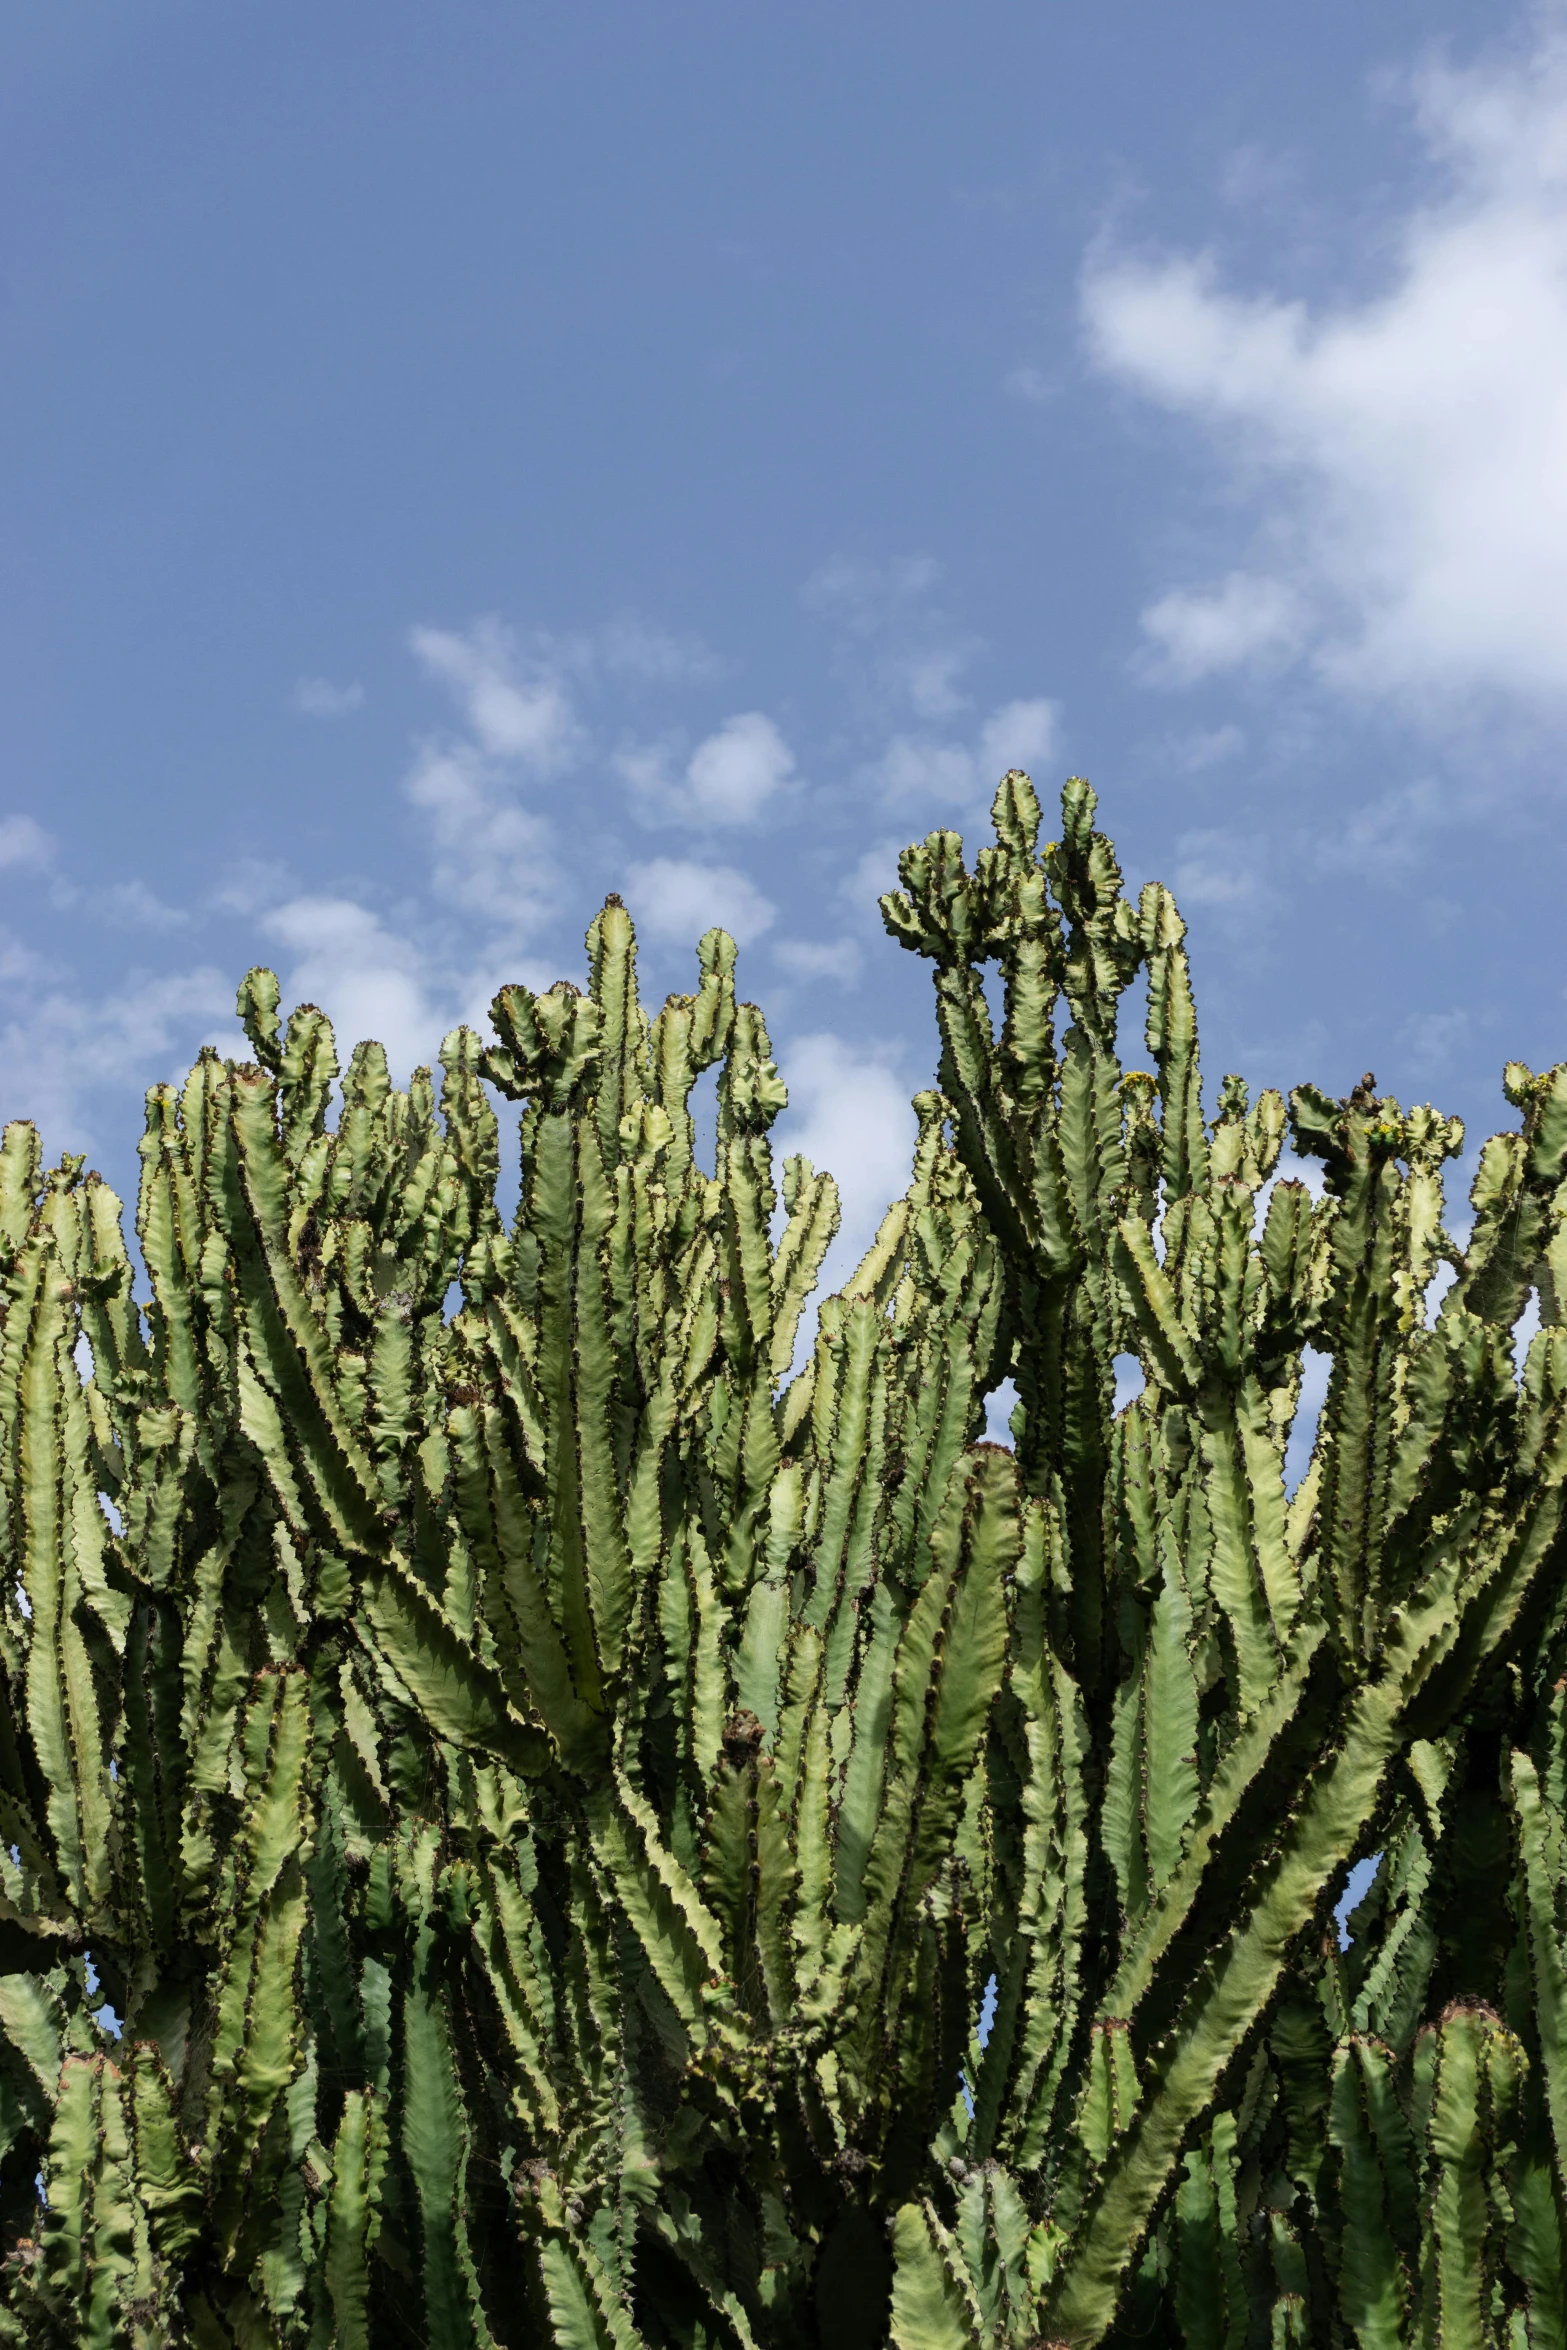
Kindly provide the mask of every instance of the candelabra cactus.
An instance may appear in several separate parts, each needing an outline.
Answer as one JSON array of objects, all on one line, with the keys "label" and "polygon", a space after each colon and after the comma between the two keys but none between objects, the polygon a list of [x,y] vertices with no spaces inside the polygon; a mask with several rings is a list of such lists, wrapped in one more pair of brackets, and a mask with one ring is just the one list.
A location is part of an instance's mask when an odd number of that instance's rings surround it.
[{"label": "candelabra cactus", "polygon": [[[1462,1147],[1457,1123],[1375,1096],[1222,1092],[1205,1120],[1182,924],[1163,888],[1130,900],[1081,782],[1042,856],[1032,786],[1009,775],[973,871],[951,833],[906,852],[887,927],[935,965],[940,1090],[921,1095],[913,1176],[795,1369],[802,1315],[838,1220],[832,1178],[770,1149],[784,1088],[722,932],[702,941],[696,990],[643,1013],[628,914],[611,898],[588,932],[588,991],[503,989],[488,1044],[460,1029],[403,1094],[370,1044],[340,1073],[329,1023],[253,971],[239,993],[251,1064],[203,1055],[183,1088],[150,1095],[137,1226],[152,1294],[139,1304],[115,1198],[16,1123],[0,1148],[0,1474],[5,1500],[0,1618],[0,2339],[24,2344],[731,2350],[963,2350],[1104,2342],[1536,2345],[1567,2342],[1567,1599],[1561,1525],[1567,1453],[1567,1070],[1506,1075],[1521,1122],[1482,1153],[1467,1247],[1444,1232],[1441,1165]],[[1307,1347],[1333,1359],[1312,1465],[1292,1496],[1283,1471]],[[518,1105],[522,1191],[510,1229],[498,1212],[499,1096]],[[1119,1068],[1119,1005],[1146,978],[1148,1075]],[[1345,1950],[1329,1922],[1348,1864],[1381,1853]],[[697,1163],[690,1097],[717,1070],[714,1169]],[[1014,1446],[983,1442],[986,1398],[1012,1378]],[[1532,1292],[1541,1325],[1515,1377],[1512,1336]],[[1276,1176],[1286,1132],[1320,1184]],[[1116,1360],[1135,1355],[1145,1384],[1117,1406]]]}]

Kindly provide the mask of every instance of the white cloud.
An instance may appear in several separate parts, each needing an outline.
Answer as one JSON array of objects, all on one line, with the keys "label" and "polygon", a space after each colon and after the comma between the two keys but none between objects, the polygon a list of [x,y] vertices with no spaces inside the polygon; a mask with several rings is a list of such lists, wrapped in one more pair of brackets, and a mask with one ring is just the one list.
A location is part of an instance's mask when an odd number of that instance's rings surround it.
[{"label": "white cloud", "polygon": [[0,869],[16,868],[24,870],[45,868],[53,861],[55,841],[31,815],[19,813],[0,820]]},{"label": "white cloud", "polygon": [[1009,371],[1003,379],[1003,391],[1030,404],[1043,405],[1058,397],[1062,389],[1061,380],[1035,365],[1021,365]]},{"label": "white cloud", "polygon": [[1053,701],[1038,697],[1010,701],[994,711],[981,728],[978,752],[982,781],[993,772],[992,791],[1009,769],[1043,766],[1056,756],[1059,736],[1059,708]]},{"label": "white cloud", "polygon": [[755,821],[795,772],[795,757],[774,722],[759,711],[733,715],[695,748],[680,779],[671,776],[668,746],[640,747],[618,753],[616,766],[638,796],[647,819],[699,825],[744,825]]},{"label": "white cloud", "polygon": [[1445,1012],[1410,1015],[1399,1029],[1399,1041],[1404,1045],[1409,1066],[1416,1076],[1427,1079],[1445,1074],[1470,1042],[1474,1024],[1469,1013],[1461,1008]]},{"label": "white cloud", "polygon": [[1222,829],[1198,829],[1185,832],[1178,841],[1173,887],[1178,903],[1184,908],[1200,906],[1234,915],[1254,912],[1271,902],[1272,893],[1258,868],[1256,847]]},{"label": "white cloud", "polygon": [[918,554],[878,563],[841,554],[828,559],[806,583],[801,596],[808,609],[825,613],[860,634],[876,633],[926,599],[940,581],[941,565],[929,554]]},{"label": "white cloud", "polygon": [[962,692],[958,682],[971,657],[968,647],[948,644],[901,656],[889,656],[883,663],[884,673],[899,686],[915,715],[925,720],[950,716],[966,706],[968,697]]},{"label": "white cloud", "polygon": [[[1211,258],[1094,255],[1084,276],[1083,305],[1089,349],[1100,368],[1205,429],[1232,491],[1261,496],[1274,593],[1273,624],[1248,630],[1242,596],[1184,586],[1151,607],[1148,624],[1178,672],[1196,677],[1220,661],[1302,648],[1336,685],[1439,706],[1461,693],[1492,692],[1555,705],[1567,685],[1567,330],[1567,37],[1549,28],[1524,63],[1426,71],[1413,86],[1418,124],[1443,182],[1438,196],[1393,223],[1391,279],[1377,294],[1316,307],[1274,291],[1248,296],[1225,286]],[[1253,611],[1267,612],[1265,579],[1251,581]]]},{"label": "white cloud", "polygon": [[584,666],[600,666],[609,673],[659,684],[701,683],[713,677],[721,666],[714,652],[699,639],[663,631],[631,615],[611,622],[583,642]]},{"label": "white cloud", "polygon": [[898,859],[906,843],[902,834],[885,836],[864,852],[840,884],[839,895],[863,917],[868,911],[880,929],[876,906],[880,895],[899,889]]},{"label": "white cloud", "polygon": [[1273,205],[1299,188],[1300,166],[1296,156],[1271,152],[1255,144],[1244,144],[1232,152],[1223,171],[1222,192],[1226,203],[1253,214],[1261,207]]},{"label": "white cloud", "polygon": [[851,985],[858,977],[862,962],[860,946],[852,939],[841,939],[833,942],[794,940],[776,940],[771,950],[773,961],[788,977],[802,981],[829,980]]},{"label": "white cloud", "polygon": [[831,622],[840,635],[835,664],[862,699],[886,712],[907,712],[924,722],[950,717],[968,705],[960,680],[979,648],[977,639],[957,629],[933,597],[941,577],[940,566],[926,554],[877,563],[839,555],[830,560],[806,584],[801,596],[807,608]]},{"label": "white cloud", "polygon": [[1398,787],[1343,815],[1318,836],[1315,856],[1324,870],[1346,872],[1387,883],[1404,879],[1428,857],[1438,833],[1475,814],[1470,798],[1427,778]]},{"label": "white cloud", "polygon": [[1214,729],[1203,729],[1171,739],[1164,747],[1162,756],[1188,774],[1202,772],[1237,755],[1245,747],[1245,737],[1241,729],[1233,724],[1226,724]]},{"label": "white cloud", "polygon": [[1045,698],[1014,699],[996,709],[984,722],[973,745],[910,734],[895,734],[869,772],[884,802],[934,822],[947,812],[974,818],[987,810],[1003,774],[1013,767],[1041,767],[1055,757],[1059,731],[1059,706]]},{"label": "white cloud", "polygon": [[164,902],[140,878],[110,885],[102,894],[102,905],[108,919],[118,925],[155,931],[170,931],[187,926],[190,918],[187,913]]},{"label": "white cloud", "polygon": [[419,626],[410,631],[410,645],[428,673],[449,687],[484,752],[499,758],[514,759],[544,775],[556,772],[579,758],[585,742],[569,697],[557,674],[536,662],[530,675],[510,632],[492,618],[478,621],[465,634]]},{"label": "white cloud", "polygon": [[353,714],[365,704],[364,686],[356,680],[341,686],[321,677],[299,678],[293,691],[292,706],[300,714],[323,719],[339,718]]},{"label": "white cloud", "polygon": [[158,1077],[184,1065],[204,1032],[226,1016],[232,1023],[235,977],[209,967],[155,977],[130,977],[95,1001],[62,985],[40,988],[17,1015],[0,1024],[0,1092],[10,1115],[28,1117],[39,1126],[49,1158],[68,1148],[93,1152],[107,1140],[97,1121],[105,1108],[122,1123],[124,1091],[141,1092]]},{"label": "white cloud", "polygon": [[47,980],[49,968],[46,959],[7,929],[0,928],[0,982],[10,985],[32,985]]},{"label": "white cloud", "polygon": [[1219,671],[1255,663],[1270,655],[1286,661],[1297,651],[1305,634],[1308,614],[1300,596],[1281,581],[1235,571],[1214,590],[1171,590],[1141,614],[1141,625],[1154,650],[1148,673],[1158,681],[1185,687]]},{"label": "white cloud", "polygon": [[977,791],[977,768],[973,750],[960,744],[898,734],[888,744],[872,771],[882,800],[886,804],[928,814],[934,823],[938,814],[969,810]]},{"label": "white cloud", "polygon": [[453,905],[514,933],[530,927],[541,915],[557,885],[547,821],[519,803],[511,781],[469,744],[430,748],[421,756],[405,785],[406,797],[429,821],[436,850],[431,882],[436,894]]},{"label": "white cloud", "polygon": [[356,1042],[373,1037],[384,1044],[395,1076],[405,1079],[413,1067],[431,1058],[451,1021],[432,990],[422,953],[409,941],[388,930],[377,915],[350,898],[304,894],[270,910],[261,921],[263,933],[289,951],[293,958],[282,977],[283,1004],[315,1003],[331,1018],[344,1064]]},{"label": "white cloud", "polygon": [[825,1265],[819,1294],[829,1294],[849,1276],[870,1241],[885,1209],[907,1189],[917,1126],[905,1086],[888,1061],[874,1057],[831,1031],[794,1038],[779,1061],[790,1092],[790,1108],[779,1121],[774,1144],[779,1156],[800,1152],[836,1177],[843,1204],[843,1224]]},{"label": "white cloud", "polygon": [[217,910],[250,919],[295,892],[295,882],[289,867],[280,860],[245,858],[233,861],[224,868],[220,879],[211,892],[210,902]]},{"label": "white cloud", "polygon": [[692,946],[709,927],[723,927],[743,947],[764,935],[776,918],[776,908],[743,873],[732,867],[659,858],[634,870],[626,885],[627,900],[640,932],[659,942]]}]

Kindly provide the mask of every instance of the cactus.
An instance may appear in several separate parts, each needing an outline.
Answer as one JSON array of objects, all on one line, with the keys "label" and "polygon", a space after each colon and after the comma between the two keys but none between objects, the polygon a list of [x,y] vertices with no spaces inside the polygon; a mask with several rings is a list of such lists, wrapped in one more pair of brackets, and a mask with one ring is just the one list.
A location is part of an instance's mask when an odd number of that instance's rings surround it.
[{"label": "cactus", "polygon": [[[839,1218],[832,1177],[771,1150],[785,1089],[722,932],[701,941],[696,988],[643,1011],[630,920],[612,897],[587,932],[588,988],[502,989],[488,1042],[461,1028],[401,1093],[373,1043],[340,1068],[330,1024],[253,971],[238,996],[252,1062],[202,1055],[184,1086],[150,1094],[137,1217],[144,1299],[109,1187],[14,1123],[0,1148],[0,1540],[0,2341],[55,2344],[559,2346],[559,2350],[1025,2350],[1037,2343],[1532,2345],[1567,2342],[1567,1589],[1560,1569],[1567,1420],[1567,1069],[1506,1074],[1519,1124],[1482,1153],[1466,1250],[1441,1225],[1457,1122],[1376,1095],[1248,1094],[1230,1077],[1206,1120],[1182,921],[1158,884],[1130,901],[1086,784],[1065,787],[1061,840],[1040,853],[1033,787],[1011,774],[972,873],[951,833],[906,851],[887,927],[935,965],[939,1088],[921,1095],[912,1178],[795,1368],[803,1316]],[[1292,1497],[1283,1470],[1308,1345],[1333,1358],[1311,1469]],[[1141,977],[1152,1071],[1122,1073],[1117,1022]],[[1381,1860],[1342,1950],[1329,1915],[1350,1862]],[[690,1097],[715,1071],[713,1172],[698,1164]],[[518,1208],[500,1216],[501,1099],[521,1153]],[[1012,1378],[1014,1447],[984,1442],[986,1399]],[[1511,1333],[1532,1290],[1541,1326],[1515,1379]],[[1286,1133],[1323,1185],[1277,1178]],[[1117,1409],[1115,1363],[1134,1355],[1145,1385]]]}]

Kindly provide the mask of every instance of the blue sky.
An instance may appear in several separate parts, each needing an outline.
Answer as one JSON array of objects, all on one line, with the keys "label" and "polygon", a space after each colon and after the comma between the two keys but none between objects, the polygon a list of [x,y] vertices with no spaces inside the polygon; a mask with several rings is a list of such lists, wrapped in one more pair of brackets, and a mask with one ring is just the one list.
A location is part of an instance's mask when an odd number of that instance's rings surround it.
[{"label": "blue sky", "polygon": [[787,1135],[844,1179],[855,1235],[904,1178],[908,1096],[933,1065],[927,974],[884,940],[874,907],[901,844],[946,821],[975,836],[1002,766],[1092,777],[1132,879],[1168,879],[1191,923],[1208,1074],[1345,1089],[1362,1072],[1491,1128],[1502,1061],[1567,1056],[1562,748],[1567,699],[1567,26],[1561,16],[1365,0],[1308,11],[1096,0],[1094,6],[468,0],[65,0],[0,6],[0,1098],[127,1184],[144,1088],[232,1030],[233,987],[255,959],[408,1067],[507,978],[572,974],[602,892],[618,886],[640,921],[653,995],[687,981],[695,935],[715,918],[734,927],[793,1092]]}]

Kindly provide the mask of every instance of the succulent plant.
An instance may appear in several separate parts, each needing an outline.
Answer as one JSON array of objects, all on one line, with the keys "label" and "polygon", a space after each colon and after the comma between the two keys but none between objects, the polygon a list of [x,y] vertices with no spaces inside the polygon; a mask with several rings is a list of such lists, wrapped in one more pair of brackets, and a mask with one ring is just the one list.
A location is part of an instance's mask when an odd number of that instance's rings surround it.
[{"label": "succulent plant", "polygon": [[[1183,924],[1163,888],[1129,900],[1086,784],[1065,786],[1061,838],[1040,852],[1033,787],[1010,774],[972,872],[948,832],[905,852],[886,925],[933,964],[941,1054],[905,1195],[801,1340],[839,1207],[832,1178],[769,1144],[786,1092],[723,933],[702,940],[696,989],[643,1013],[629,916],[611,897],[587,933],[589,989],[501,990],[488,1043],[460,1028],[403,1093],[370,1043],[341,1071],[329,1022],[255,970],[239,990],[250,1064],[202,1055],[183,1088],[149,1095],[137,1228],[150,1294],[140,1301],[114,1194],[13,1123],[0,1150],[0,1540],[0,2339],[29,2344],[722,2350],[1026,2350],[1034,2344],[1567,2344],[1567,1578],[1567,1068],[1505,1079],[1520,1124],[1481,1153],[1466,1246],[1444,1231],[1442,1166],[1463,1147],[1458,1122],[1375,1095],[1221,1091],[1205,1118]],[[1307,1349],[1332,1361],[1310,1466],[1292,1494],[1285,1473]],[[1121,1071],[1117,1023],[1134,981],[1146,987],[1148,1074]],[[517,1105],[520,1199],[502,1219],[499,1099]],[[1349,1866],[1381,1859],[1344,1948],[1331,1923]],[[698,1163],[691,1090],[717,1071],[715,1164]],[[987,1402],[1011,1379],[1013,1445],[985,1441]],[[1517,1373],[1513,1338],[1532,1293],[1540,1324]]]}]

